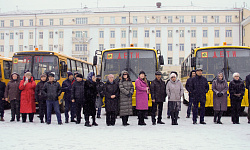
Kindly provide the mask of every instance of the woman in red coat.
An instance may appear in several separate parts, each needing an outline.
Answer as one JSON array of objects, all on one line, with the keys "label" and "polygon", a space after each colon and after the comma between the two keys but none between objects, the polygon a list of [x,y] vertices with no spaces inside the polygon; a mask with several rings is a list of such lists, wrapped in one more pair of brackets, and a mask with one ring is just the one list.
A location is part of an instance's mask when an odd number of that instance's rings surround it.
[{"label": "woman in red coat", "polygon": [[23,76],[23,80],[20,82],[19,89],[21,90],[20,107],[20,113],[22,113],[22,122],[26,122],[27,114],[29,114],[29,121],[32,122],[33,122],[34,114],[36,112],[35,101],[35,90],[36,84],[30,72],[26,72],[24,78]]}]

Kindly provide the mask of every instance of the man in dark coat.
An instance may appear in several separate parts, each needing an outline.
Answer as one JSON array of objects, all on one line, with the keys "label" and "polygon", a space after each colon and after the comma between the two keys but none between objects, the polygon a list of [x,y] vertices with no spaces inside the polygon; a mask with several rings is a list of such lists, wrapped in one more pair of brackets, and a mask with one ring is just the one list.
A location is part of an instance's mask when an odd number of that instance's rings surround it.
[{"label": "man in dark coat", "polygon": [[250,73],[247,77],[246,75],[245,83],[246,81],[246,87],[248,90],[248,97],[249,101],[248,114],[248,122],[250,125],[250,87],[249,89],[250,83]]},{"label": "man in dark coat", "polygon": [[41,123],[44,123],[44,120],[43,119],[45,114],[45,122],[47,122],[47,112],[46,101],[47,97],[42,94],[43,89],[44,85],[45,84],[47,79],[47,75],[46,74],[42,74],[41,76],[41,80],[37,85],[35,89],[35,97],[37,102],[38,100],[39,106],[39,115]]},{"label": "man in dark coat", "polygon": [[155,114],[157,110],[157,105],[158,107],[158,119],[157,123],[160,124],[166,124],[160,120],[162,119],[163,102],[165,102],[165,99],[167,95],[166,92],[166,86],[165,82],[161,79],[161,75],[162,75],[160,71],[158,71],[155,73],[155,77],[157,77],[151,82],[150,89],[152,101],[152,124],[155,125],[156,125],[156,121],[155,116],[156,116]]},{"label": "man in dark coat", "polygon": [[56,76],[52,73],[49,73],[48,75],[49,81],[44,84],[43,94],[47,97],[46,103],[47,107],[47,124],[51,124],[51,117],[52,109],[53,107],[57,117],[57,120],[59,125],[62,125],[61,115],[59,107],[59,103],[58,98],[61,94],[61,87],[59,83],[55,81],[54,77]]},{"label": "man in dark coat", "polygon": [[196,71],[196,73],[197,75],[192,79],[191,84],[191,91],[194,95],[194,99],[193,104],[194,104],[193,113],[193,124],[197,124],[198,104],[200,103],[200,124],[207,124],[204,121],[205,110],[206,94],[208,92],[209,88],[209,86],[206,78],[202,76],[202,71],[204,71],[200,68],[199,67]]},{"label": "man in dark coat", "polygon": [[81,120],[81,110],[83,107],[86,100],[85,99],[85,80],[84,82],[82,74],[77,74],[76,77],[76,81],[73,83],[71,93],[72,91],[71,96],[72,102],[75,103],[76,113],[77,121],[76,119],[76,124],[80,124]]},{"label": "man in dark coat", "polygon": [[70,109],[71,112],[71,122],[77,122],[74,120],[75,116],[75,107],[73,102],[72,104],[71,95],[71,89],[73,84],[75,80],[74,79],[73,73],[69,72],[67,72],[68,76],[68,80],[67,78],[64,82],[63,80],[62,87],[62,92],[66,92],[64,93],[65,109],[65,123],[69,123],[69,115],[68,113]]},{"label": "man in dark coat", "polygon": [[5,102],[4,99],[5,101],[4,96],[6,86],[5,83],[0,81],[0,121],[4,121],[4,117],[3,119],[4,115],[4,106]]},{"label": "man in dark coat", "polygon": [[190,73],[190,78],[188,79],[187,80],[185,87],[186,89],[189,93],[189,101],[188,105],[187,114],[186,118],[190,118],[190,114],[193,103],[194,97],[193,93],[191,91],[191,83],[192,77],[193,79],[196,75],[196,71],[194,70],[193,69]]}]

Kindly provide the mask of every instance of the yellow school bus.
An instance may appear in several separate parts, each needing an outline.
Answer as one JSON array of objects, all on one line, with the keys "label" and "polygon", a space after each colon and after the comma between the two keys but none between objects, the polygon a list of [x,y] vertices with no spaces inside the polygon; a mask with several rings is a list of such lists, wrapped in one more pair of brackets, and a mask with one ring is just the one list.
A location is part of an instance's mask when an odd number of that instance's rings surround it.
[{"label": "yellow school bus", "polygon": [[[135,81],[138,77],[140,70],[144,70],[147,76],[147,80],[151,81],[155,79],[155,72],[159,70],[160,65],[164,64],[163,56],[161,54],[159,50],[152,49],[148,48],[128,47],[126,48],[121,48],[109,49],[101,51],[97,50],[96,53],[97,54],[101,55],[101,65],[100,74],[102,78],[103,81],[106,81],[109,74],[113,74],[116,78],[118,78],[120,73],[124,70],[128,71],[128,72],[133,83],[135,85]],[[135,91],[132,98],[132,105],[136,107],[136,91]],[[148,104],[150,108],[152,104],[151,96],[149,96],[149,100]],[[94,58],[95,61],[98,58]],[[92,63],[96,65],[96,62]],[[96,57],[98,56],[93,56]]]},{"label": "yellow school bus", "polygon": [[[245,80],[246,76],[250,74],[250,47],[238,46],[215,46],[213,47],[209,47],[199,48],[193,49],[190,55],[182,62],[181,69],[181,74],[182,82],[186,83],[186,81],[189,77],[189,74],[192,69],[201,68],[203,69],[203,75],[208,81],[209,86],[209,90],[206,96],[206,107],[213,107],[213,99],[212,82],[216,79],[218,72],[224,72],[225,80],[228,81],[228,85],[233,79],[233,73],[238,72],[242,80]],[[249,105],[248,98],[248,91],[246,88],[245,93],[243,98],[241,106],[243,108]],[[228,107],[231,107],[230,98],[228,95]]]},{"label": "yellow school bus", "polygon": [[[12,59],[13,63],[12,72],[16,72],[20,75],[21,79],[23,79],[24,73],[25,71],[29,70],[37,83],[40,81],[40,76],[44,73],[51,72],[55,74],[55,80],[57,80],[60,84],[62,87],[62,82],[67,79],[67,71],[71,71],[73,74],[76,70],[77,71],[81,74],[83,74],[83,77],[86,79],[89,72],[93,72],[97,73],[97,71],[96,66],[92,65],[92,64],[85,61],[68,56],[61,53],[50,51],[41,51],[35,50],[37,51],[29,51],[15,52]],[[62,104],[63,100],[63,93],[59,98],[59,103],[60,101],[61,108],[64,108]]]}]

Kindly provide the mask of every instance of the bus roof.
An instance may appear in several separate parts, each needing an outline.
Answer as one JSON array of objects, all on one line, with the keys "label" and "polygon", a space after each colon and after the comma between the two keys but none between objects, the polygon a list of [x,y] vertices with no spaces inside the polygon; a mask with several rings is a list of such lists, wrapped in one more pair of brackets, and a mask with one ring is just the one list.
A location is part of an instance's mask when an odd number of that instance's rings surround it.
[{"label": "bus roof", "polygon": [[12,61],[12,58],[9,57],[5,57],[0,55],[0,60]]},{"label": "bus roof", "polygon": [[144,50],[151,50],[156,52],[157,54],[157,50],[155,49],[148,48],[136,47],[124,47],[126,48],[121,48],[107,49],[102,51],[103,53],[107,51],[114,51],[118,50],[116,51],[121,50],[133,49]]}]

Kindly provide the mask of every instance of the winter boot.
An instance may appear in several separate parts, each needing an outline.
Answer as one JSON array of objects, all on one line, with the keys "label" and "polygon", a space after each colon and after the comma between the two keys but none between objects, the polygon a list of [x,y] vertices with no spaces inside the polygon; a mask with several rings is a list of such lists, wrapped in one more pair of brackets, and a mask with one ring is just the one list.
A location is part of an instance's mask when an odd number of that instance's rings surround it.
[{"label": "winter boot", "polygon": [[95,120],[95,116],[92,116],[92,121],[93,119],[92,126],[98,126],[98,125]]}]

